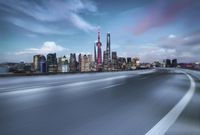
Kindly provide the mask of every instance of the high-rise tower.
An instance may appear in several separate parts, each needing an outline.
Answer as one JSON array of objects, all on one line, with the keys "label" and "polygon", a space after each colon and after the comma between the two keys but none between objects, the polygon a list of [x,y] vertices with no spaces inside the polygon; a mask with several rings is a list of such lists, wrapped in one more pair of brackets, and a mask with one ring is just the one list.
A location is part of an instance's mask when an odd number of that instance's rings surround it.
[{"label": "high-rise tower", "polygon": [[48,54],[47,55],[47,71],[50,72],[57,72],[58,67],[57,62],[57,60],[56,53],[50,53]]},{"label": "high-rise tower", "polygon": [[111,42],[110,37],[110,33],[107,33],[106,39],[107,39],[106,49],[103,56],[104,56],[103,59],[103,66],[105,71],[111,70],[111,46],[110,48],[111,44],[110,46]]},{"label": "high-rise tower", "polygon": [[111,52],[110,46],[111,42],[110,37],[110,33],[107,33],[107,44],[106,49],[107,53],[108,57],[107,55],[108,59],[109,61],[111,56],[110,50]]},{"label": "high-rise tower", "polygon": [[77,71],[77,67],[76,54],[74,53],[70,53],[69,65],[70,71],[71,72],[76,72]]},{"label": "high-rise tower", "polygon": [[97,58],[97,71],[101,71],[102,69],[102,55],[101,48],[102,44],[100,40],[100,32],[98,32],[98,40],[97,44],[96,44],[98,49],[97,54],[98,55]]},{"label": "high-rise tower", "polygon": [[94,62],[96,63],[97,62],[96,51],[96,45],[97,43],[95,41],[94,46]]}]

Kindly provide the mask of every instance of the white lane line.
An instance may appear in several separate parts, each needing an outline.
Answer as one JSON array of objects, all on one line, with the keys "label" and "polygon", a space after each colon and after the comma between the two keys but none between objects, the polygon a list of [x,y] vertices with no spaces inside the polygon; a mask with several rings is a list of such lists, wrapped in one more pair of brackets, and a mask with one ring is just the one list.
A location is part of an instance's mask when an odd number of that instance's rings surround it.
[{"label": "white lane line", "polygon": [[102,89],[106,89],[114,87],[121,85],[122,84],[115,84],[111,85],[101,88]]},{"label": "white lane line", "polygon": [[192,77],[186,73],[183,73],[189,78],[190,82],[190,87],[188,91],[180,101],[165,115],[153,128],[148,131],[145,135],[164,135],[167,131],[175,122],[185,108],[188,104],[193,96],[195,91],[195,83]]},{"label": "white lane line", "polygon": [[67,86],[76,86],[89,84],[93,83],[97,83],[107,81],[113,81],[113,80],[126,78],[127,76],[124,75],[122,76],[111,77],[102,79],[88,81],[78,82],[77,83],[67,84]]},{"label": "white lane line", "polygon": [[[123,79],[127,77],[128,76],[122,75],[124,76],[118,76],[106,78],[94,80],[79,82],[72,83],[68,84],[60,84],[59,86],[73,87],[76,86],[85,85],[95,83],[103,82],[107,81],[111,81],[119,79]],[[20,88],[17,88],[17,90],[12,90],[8,91],[10,90],[4,91],[0,91],[0,94],[7,93],[13,93],[28,92],[39,91],[44,90],[48,90],[47,88],[57,87],[57,85],[55,86],[42,86],[37,88],[37,87]]]}]

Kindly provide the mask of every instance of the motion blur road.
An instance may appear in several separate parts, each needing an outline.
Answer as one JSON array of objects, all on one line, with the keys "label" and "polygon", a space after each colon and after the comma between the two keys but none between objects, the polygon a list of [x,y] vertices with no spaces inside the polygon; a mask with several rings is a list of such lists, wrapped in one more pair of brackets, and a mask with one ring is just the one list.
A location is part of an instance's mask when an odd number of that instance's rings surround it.
[{"label": "motion blur road", "polygon": [[30,77],[6,77],[0,78],[0,134],[3,135],[141,135],[145,134],[150,135],[200,135],[200,73],[195,71],[176,69],[156,69],[149,70],[122,72],[81,74],[67,75],[34,76]]}]

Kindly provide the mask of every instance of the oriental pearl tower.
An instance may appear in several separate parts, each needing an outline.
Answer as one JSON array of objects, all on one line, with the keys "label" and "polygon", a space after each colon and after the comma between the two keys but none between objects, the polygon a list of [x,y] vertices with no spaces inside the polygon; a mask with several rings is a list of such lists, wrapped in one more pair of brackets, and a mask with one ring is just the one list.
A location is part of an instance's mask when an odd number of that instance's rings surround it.
[{"label": "oriental pearl tower", "polygon": [[98,32],[98,42],[96,43],[97,49],[97,71],[101,71],[102,69],[102,55],[101,48],[102,44],[100,40],[100,32]]}]

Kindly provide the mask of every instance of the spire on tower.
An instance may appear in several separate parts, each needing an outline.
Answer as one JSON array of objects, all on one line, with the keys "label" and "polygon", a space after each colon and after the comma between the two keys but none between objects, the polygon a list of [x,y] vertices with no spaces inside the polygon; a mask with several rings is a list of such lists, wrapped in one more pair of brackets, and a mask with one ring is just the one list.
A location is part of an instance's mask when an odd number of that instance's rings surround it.
[{"label": "spire on tower", "polygon": [[96,43],[97,45],[96,41],[94,44],[94,59],[95,63],[97,58],[96,57]]},{"label": "spire on tower", "polygon": [[100,32],[98,32],[98,42],[100,42]]}]

